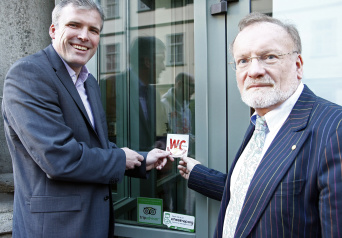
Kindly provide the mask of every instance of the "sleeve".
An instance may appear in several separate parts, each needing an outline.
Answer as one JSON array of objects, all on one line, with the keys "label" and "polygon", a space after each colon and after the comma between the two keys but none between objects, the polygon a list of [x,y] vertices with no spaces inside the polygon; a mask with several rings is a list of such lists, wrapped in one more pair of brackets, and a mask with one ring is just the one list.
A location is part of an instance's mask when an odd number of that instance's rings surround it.
[{"label": "sleeve", "polygon": [[[8,134],[7,139],[12,145],[12,156],[17,160],[32,159],[46,175],[48,178],[58,180],[108,184],[118,182],[123,178],[125,171],[125,152],[119,148],[111,148],[105,149],[97,147],[91,147],[86,143],[82,141],[77,141],[74,136],[74,131],[65,123],[63,111],[60,104],[61,99],[65,101],[66,94],[61,93],[51,78],[57,76],[51,66],[48,68],[46,63],[37,64],[30,61],[19,61],[13,65],[6,77],[4,88],[3,107],[3,113]],[[88,129],[79,128],[87,133]],[[78,126],[79,122],[74,122]]]},{"label": "sleeve", "polygon": [[[342,138],[342,127],[338,127],[334,135],[333,135],[328,139],[324,153],[320,162],[318,182],[318,187],[320,191],[318,208],[319,208],[320,217],[322,232],[322,237],[338,237],[342,232],[342,170],[341,172],[342,164],[342,156],[341,152]],[[340,120],[339,126],[342,122]]]},{"label": "sleeve", "polygon": [[200,164],[198,164],[192,169],[188,182],[188,186],[189,188],[194,190],[208,197],[216,200],[221,201],[226,181],[227,175],[215,170],[211,169],[208,168]]}]

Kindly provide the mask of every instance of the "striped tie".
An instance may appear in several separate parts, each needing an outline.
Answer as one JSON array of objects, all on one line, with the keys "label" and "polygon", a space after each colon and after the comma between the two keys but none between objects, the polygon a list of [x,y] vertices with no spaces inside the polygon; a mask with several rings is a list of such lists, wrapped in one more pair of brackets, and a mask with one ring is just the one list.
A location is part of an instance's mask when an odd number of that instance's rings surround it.
[{"label": "striped tie", "polygon": [[226,212],[225,217],[222,238],[230,238],[234,237],[234,235],[238,221],[244,201],[249,185],[260,162],[262,158],[262,153],[266,135],[267,125],[264,117],[258,117],[256,121],[255,129],[253,134],[248,144],[245,149],[246,150],[245,155],[246,153],[245,159],[239,173],[235,184],[233,188],[228,206]]}]

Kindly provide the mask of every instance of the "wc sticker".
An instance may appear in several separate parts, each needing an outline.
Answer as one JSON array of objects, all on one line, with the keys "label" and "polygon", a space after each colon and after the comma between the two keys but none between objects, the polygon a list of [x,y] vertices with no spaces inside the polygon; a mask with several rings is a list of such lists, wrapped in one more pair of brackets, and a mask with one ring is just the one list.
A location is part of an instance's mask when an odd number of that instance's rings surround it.
[{"label": "wc sticker", "polygon": [[187,156],[189,147],[189,135],[183,134],[167,134],[167,142],[166,151],[167,151],[171,152],[171,156],[174,157],[180,157]]}]

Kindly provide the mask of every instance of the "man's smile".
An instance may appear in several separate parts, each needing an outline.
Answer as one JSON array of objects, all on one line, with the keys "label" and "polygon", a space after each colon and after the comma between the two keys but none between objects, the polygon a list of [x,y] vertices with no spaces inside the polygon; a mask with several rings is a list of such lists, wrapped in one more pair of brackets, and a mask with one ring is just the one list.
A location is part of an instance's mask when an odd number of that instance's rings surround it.
[{"label": "man's smile", "polygon": [[88,50],[88,48],[84,46],[73,44],[72,47],[76,49],[84,51]]}]

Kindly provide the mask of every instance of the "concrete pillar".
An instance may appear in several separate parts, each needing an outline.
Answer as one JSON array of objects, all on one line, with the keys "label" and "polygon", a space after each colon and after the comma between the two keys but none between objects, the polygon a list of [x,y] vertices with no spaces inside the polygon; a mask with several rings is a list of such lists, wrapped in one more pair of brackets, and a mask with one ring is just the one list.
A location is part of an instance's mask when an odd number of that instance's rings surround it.
[{"label": "concrete pillar", "polygon": [[[4,79],[9,68],[17,59],[36,52],[46,47],[51,41],[48,31],[51,23],[51,13],[54,6],[54,0],[16,0],[14,1],[0,1],[0,20],[1,24],[0,31],[0,88],[1,102],[2,100],[2,95]],[[12,172],[11,162],[4,136],[3,127],[3,122],[1,119],[0,132],[0,173],[8,173]]]},{"label": "concrete pillar", "polygon": [[[36,52],[46,47],[51,41],[48,32],[49,27],[51,23],[51,13],[55,3],[53,0],[12,0],[10,1],[0,1],[0,62],[0,103],[2,102],[3,86],[6,74],[10,67],[16,60],[20,58]],[[0,209],[0,237],[4,237],[6,234],[11,233],[11,227],[4,227],[4,225],[11,225],[11,221],[7,221],[11,218],[11,202],[13,195],[13,182],[11,158],[8,151],[4,133],[2,116],[1,115],[0,126]]]}]

